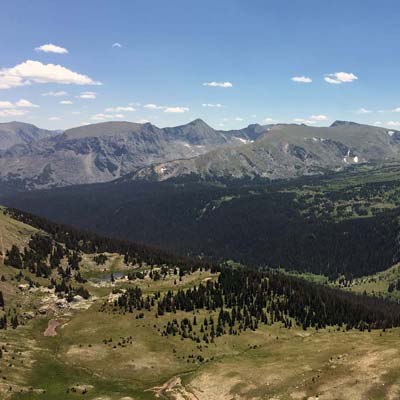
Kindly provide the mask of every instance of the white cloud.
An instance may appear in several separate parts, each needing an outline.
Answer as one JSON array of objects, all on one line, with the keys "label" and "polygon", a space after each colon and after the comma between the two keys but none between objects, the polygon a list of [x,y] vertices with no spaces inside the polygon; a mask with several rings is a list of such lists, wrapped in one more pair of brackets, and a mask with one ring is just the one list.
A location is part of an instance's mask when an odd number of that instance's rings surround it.
[{"label": "white cloud", "polygon": [[33,83],[54,83],[65,84],[88,85],[100,85],[101,83],[93,80],[89,77],[70,70],[60,65],[50,64],[44,64],[38,61],[29,60],[10,68],[4,68],[0,69],[0,89],[8,89],[14,87],[29,85]]},{"label": "white cloud", "polygon": [[112,116],[110,116],[102,113],[100,113],[93,115],[91,118],[92,120],[99,121],[105,120]]},{"label": "white cloud", "polygon": [[312,125],[318,123],[316,122],[320,122],[328,120],[328,116],[321,114],[315,114],[317,115],[312,115],[307,118],[309,119],[303,118],[297,118],[293,119],[294,122],[302,124]]},{"label": "white cloud", "polygon": [[316,121],[324,121],[328,119],[328,117],[324,115],[311,115],[310,118],[311,120]]},{"label": "white cloud", "polygon": [[367,114],[372,112],[372,111],[365,108],[361,108],[357,110],[356,113],[361,114]]},{"label": "white cloud", "polygon": [[2,109],[4,110],[0,110],[0,117],[7,117],[22,116],[28,113],[28,111],[27,110],[15,109]]},{"label": "white cloud", "polygon": [[269,124],[274,122],[275,120],[273,118],[267,117],[268,118],[264,118],[263,123]]},{"label": "white cloud", "polygon": [[39,106],[30,102],[29,100],[24,99],[20,99],[16,104],[17,107],[30,108],[38,108]]},{"label": "white cloud", "polygon": [[123,119],[124,117],[124,115],[120,114],[109,114],[100,113],[93,115],[91,118],[91,120],[98,121],[113,120],[118,119]]},{"label": "white cloud", "polygon": [[295,118],[293,121],[297,123],[310,125],[315,124],[318,122],[324,121],[328,120],[328,117],[326,115],[318,114],[316,115],[311,115],[308,119],[304,118]]},{"label": "white cloud", "polygon": [[240,121],[238,122],[244,121],[244,119],[240,117],[236,117],[235,120],[236,121]]},{"label": "white cloud", "polygon": [[382,123],[381,121],[377,121],[373,123],[375,124],[374,125],[378,126],[383,124]]},{"label": "white cloud", "polygon": [[387,121],[385,125],[392,127],[400,127],[400,121]]},{"label": "white cloud", "polygon": [[14,104],[8,101],[0,101],[0,109],[7,109],[14,108]]},{"label": "white cloud", "polygon": [[60,117],[54,116],[50,117],[47,119],[50,121],[56,121],[60,120]]},{"label": "white cloud", "polygon": [[157,105],[155,104],[149,103],[151,104],[147,104],[143,106],[145,108],[155,110],[165,109],[167,107]]},{"label": "white cloud", "polygon": [[122,48],[122,45],[118,42],[116,42],[112,44],[112,47],[115,48]]},{"label": "white cloud", "polygon": [[64,54],[68,54],[68,50],[62,47],[54,45],[55,44],[45,44],[43,45],[34,49],[39,52],[40,52]]},{"label": "white cloud", "polygon": [[70,100],[64,100],[59,102],[61,103],[59,104],[66,105],[71,105],[74,103]]},{"label": "white cloud", "polygon": [[309,120],[301,118],[295,118],[293,121],[300,124],[304,124],[311,125],[309,124],[314,124],[317,122],[314,120]]},{"label": "white cloud", "polygon": [[84,99],[96,99],[96,94],[95,92],[91,92],[85,91],[87,92],[82,92],[79,96],[79,98]]},{"label": "white cloud", "polygon": [[311,83],[312,81],[312,79],[308,77],[304,76],[295,76],[290,79],[293,81],[299,83]]},{"label": "white cloud", "polygon": [[130,106],[118,106],[116,107],[110,107],[105,109],[106,112],[112,112],[110,113],[117,112],[133,112],[137,110],[134,107]]},{"label": "white cloud", "polygon": [[[15,103],[13,103],[9,101],[0,101],[0,117],[7,117],[22,116],[28,113],[27,107],[28,108],[38,108],[39,106],[25,99],[21,99]],[[22,110],[20,109],[23,108]]]},{"label": "white cloud", "polygon": [[150,103],[151,104],[145,104],[143,107],[147,109],[154,110],[164,110],[165,113],[183,113],[189,111],[189,108],[187,107],[182,107],[178,106],[174,107],[166,106],[162,106]]},{"label": "white cloud", "polygon": [[232,83],[227,81],[228,82],[219,82],[214,81],[210,82],[205,82],[204,81],[203,86],[214,87],[229,88],[233,87],[233,85]]},{"label": "white cloud", "polygon": [[61,97],[67,95],[67,92],[63,91],[59,91],[53,92],[55,91],[49,91],[51,92],[42,93],[42,96],[48,96],[57,97]]},{"label": "white cloud", "polygon": [[183,113],[189,111],[189,108],[187,107],[181,107],[177,106],[179,107],[166,107],[164,111],[166,113]]},{"label": "white cloud", "polygon": [[394,109],[393,108],[392,112],[397,112],[395,113],[400,112],[400,107],[398,107]]},{"label": "white cloud", "polygon": [[79,111],[72,111],[71,115],[72,114],[75,115],[79,115],[82,113]]},{"label": "white cloud", "polygon": [[145,119],[141,119],[134,122],[142,124],[149,123],[149,120]]},{"label": "white cloud", "polygon": [[223,105],[219,103],[213,104],[208,103],[204,103],[203,102],[202,107],[215,108],[220,108],[224,107]]},{"label": "white cloud", "polygon": [[337,73],[327,74],[324,79],[327,83],[334,84],[350,83],[358,79],[358,77],[352,73],[342,72],[335,72]]}]

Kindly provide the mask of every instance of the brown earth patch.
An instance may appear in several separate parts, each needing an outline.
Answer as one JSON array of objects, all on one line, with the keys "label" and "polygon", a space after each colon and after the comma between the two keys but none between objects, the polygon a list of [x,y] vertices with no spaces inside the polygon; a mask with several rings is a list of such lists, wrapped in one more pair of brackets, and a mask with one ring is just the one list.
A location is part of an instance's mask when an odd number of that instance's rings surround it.
[{"label": "brown earth patch", "polygon": [[48,323],[48,325],[45,331],[44,331],[43,335],[47,337],[53,337],[57,335],[56,328],[61,324],[59,321],[55,320],[49,320]]}]

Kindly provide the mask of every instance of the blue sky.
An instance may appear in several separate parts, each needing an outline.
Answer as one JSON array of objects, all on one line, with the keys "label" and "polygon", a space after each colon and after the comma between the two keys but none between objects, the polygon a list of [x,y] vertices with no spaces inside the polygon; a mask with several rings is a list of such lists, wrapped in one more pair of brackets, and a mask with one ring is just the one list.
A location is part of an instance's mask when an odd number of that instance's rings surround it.
[{"label": "blue sky", "polygon": [[181,0],[103,1],[21,1],[2,3],[0,20],[0,122],[15,120],[30,122],[42,127],[63,129],[79,125],[112,119],[142,122],[149,121],[159,126],[173,126],[201,117],[213,127],[224,129],[239,128],[255,122],[304,122],[314,125],[329,125],[333,120],[342,119],[400,128],[399,66],[400,62],[399,35],[400,5],[398,1],[383,0],[343,1],[250,0],[186,1]]}]

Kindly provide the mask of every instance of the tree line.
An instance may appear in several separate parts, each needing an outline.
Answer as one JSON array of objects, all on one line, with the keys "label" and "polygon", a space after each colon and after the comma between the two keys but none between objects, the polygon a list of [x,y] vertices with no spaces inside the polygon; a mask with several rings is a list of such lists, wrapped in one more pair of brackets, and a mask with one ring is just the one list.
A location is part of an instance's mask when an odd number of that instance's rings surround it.
[{"label": "tree line", "polygon": [[[248,329],[257,330],[261,324],[268,325],[279,323],[289,329],[296,325],[306,330],[310,328],[320,329],[330,327],[336,327],[348,330],[353,329],[365,330],[384,329],[400,326],[400,304],[379,298],[358,295],[310,282],[270,270],[265,272],[242,268],[231,268],[223,267],[216,281],[211,280],[188,289],[170,290],[164,294],[156,293],[144,296],[140,288],[129,288],[118,296],[113,305],[104,304],[102,311],[113,310],[117,312],[154,311],[157,317],[165,315],[173,315],[180,311],[188,313],[192,317],[186,317],[179,321],[175,318],[167,322],[162,332],[163,335],[177,335],[197,341],[213,342],[214,338],[226,334],[237,335]],[[218,317],[210,317],[197,321],[198,314],[201,310],[214,312]]]}]

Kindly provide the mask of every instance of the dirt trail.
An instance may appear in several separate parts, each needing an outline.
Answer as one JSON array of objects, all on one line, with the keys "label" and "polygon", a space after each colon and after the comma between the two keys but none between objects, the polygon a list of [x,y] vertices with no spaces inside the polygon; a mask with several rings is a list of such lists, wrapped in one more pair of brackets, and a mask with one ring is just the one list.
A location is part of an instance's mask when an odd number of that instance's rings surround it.
[{"label": "dirt trail", "polygon": [[182,384],[180,377],[174,377],[168,381],[161,386],[146,390],[147,391],[152,391],[155,395],[156,398],[166,398],[176,400],[199,400],[197,396],[187,390]]},{"label": "dirt trail", "polygon": [[56,328],[61,324],[59,321],[55,320],[49,320],[48,325],[46,329],[43,334],[45,336],[52,337],[57,335]]}]

